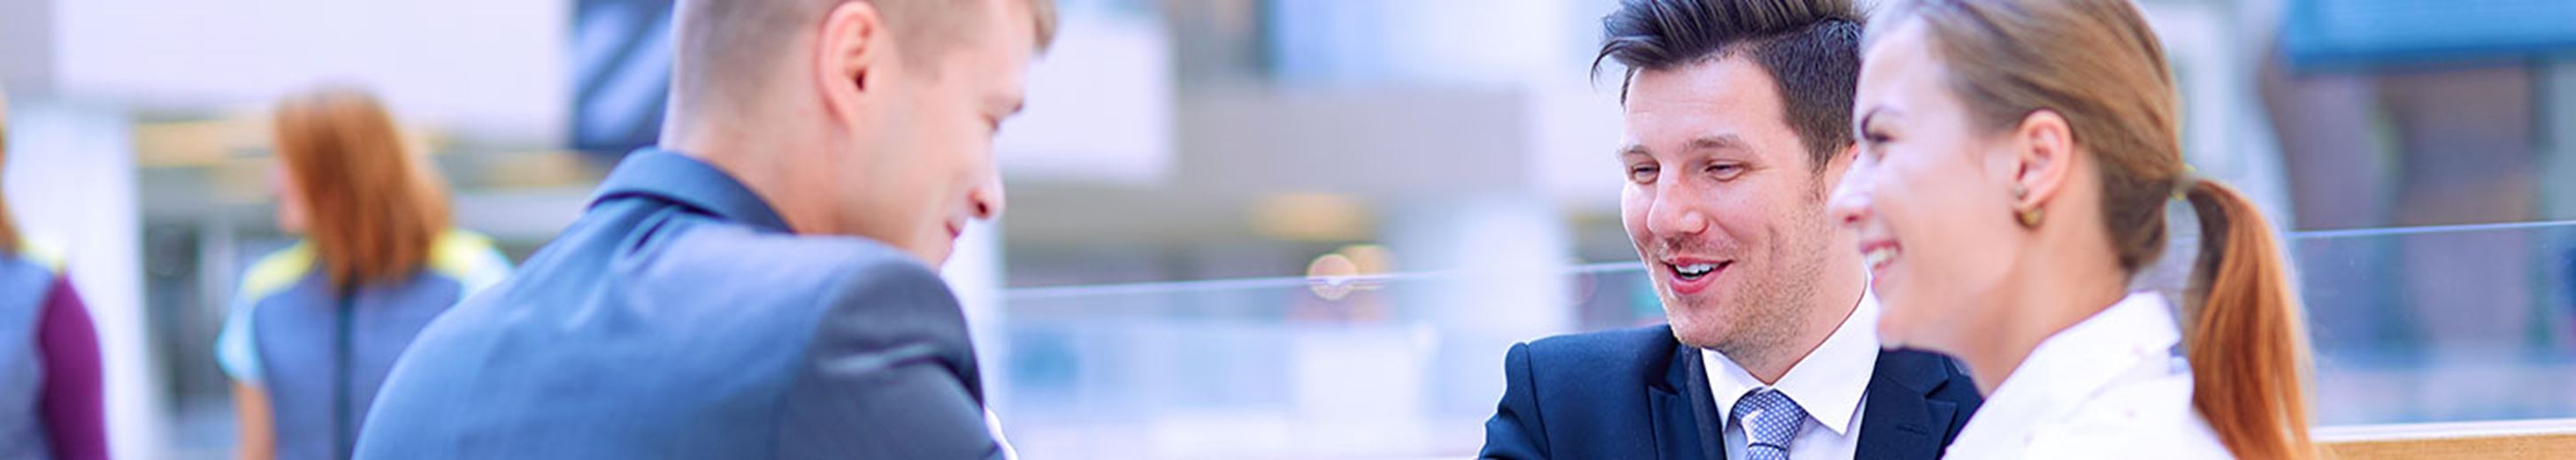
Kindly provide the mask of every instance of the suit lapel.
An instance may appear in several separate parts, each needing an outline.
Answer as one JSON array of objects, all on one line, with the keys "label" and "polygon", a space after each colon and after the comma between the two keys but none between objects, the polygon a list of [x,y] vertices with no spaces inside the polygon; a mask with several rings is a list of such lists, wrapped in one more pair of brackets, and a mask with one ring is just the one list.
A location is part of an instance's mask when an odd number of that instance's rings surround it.
[{"label": "suit lapel", "polygon": [[1650,387],[1648,391],[1651,404],[1650,408],[1658,458],[1671,459],[1691,459],[1689,453],[1697,450],[1693,442],[1695,426],[1689,418],[1689,398],[1681,396],[1667,388]]},{"label": "suit lapel", "polygon": [[1927,398],[1949,377],[1944,362],[1935,356],[1922,353],[1882,351],[1869,386],[1856,458],[1865,459],[1934,459],[1939,457],[1942,447],[1940,443],[1957,410],[1956,403]]},{"label": "suit lapel", "polygon": [[1707,382],[1703,366],[1696,349],[1675,343],[1669,357],[1666,375],[1660,385],[1650,388],[1654,409],[1654,417],[1660,456],[1669,459],[1724,459],[1721,426]]},{"label": "suit lapel", "polygon": [[[1959,402],[1930,398],[1953,378],[1947,359],[1928,353],[1904,351],[1882,351],[1872,372],[1856,454],[1856,459],[1927,460],[1939,458],[1959,414]],[[1647,387],[1658,457],[1670,459],[1725,459],[1722,425],[1698,350],[1674,342],[1663,379]]]}]

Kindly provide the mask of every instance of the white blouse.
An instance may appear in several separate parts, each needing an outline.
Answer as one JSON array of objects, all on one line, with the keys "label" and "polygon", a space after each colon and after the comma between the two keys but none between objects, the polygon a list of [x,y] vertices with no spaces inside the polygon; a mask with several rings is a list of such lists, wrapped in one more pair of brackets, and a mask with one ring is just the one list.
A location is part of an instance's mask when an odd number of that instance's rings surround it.
[{"label": "white blouse", "polygon": [[2229,458],[2233,457],[2192,404],[2192,374],[2178,346],[2181,336],[2171,305],[2159,294],[2137,291],[2105,310],[2042,341],[1987,398],[1948,449],[1946,457],[1971,459],[2142,458],[2167,459]]}]

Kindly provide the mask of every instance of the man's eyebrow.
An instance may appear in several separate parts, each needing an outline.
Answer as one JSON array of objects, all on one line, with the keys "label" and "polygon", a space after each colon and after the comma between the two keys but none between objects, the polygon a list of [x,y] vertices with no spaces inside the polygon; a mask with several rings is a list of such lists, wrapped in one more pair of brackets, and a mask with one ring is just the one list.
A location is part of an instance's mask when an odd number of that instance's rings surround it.
[{"label": "man's eyebrow", "polygon": [[[1717,150],[1739,150],[1748,149],[1747,145],[1740,136],[1733,134],[1711,134],[1697,137],[1688,142],[1684,147],[1684,151]],[[1651,150],[1643,144],[1629,144],[1618,150],[1618,154],[1623,156],[1630,155],[1651,155]]]},{"label": "man's eyebrow", "polygon": [[1695,138],[1688,144],[1687,150],[1742,149],[1746,147],[1745,142],[1739,136],[1732,134],[1721,134],[1717,135],[1706,135]]}]

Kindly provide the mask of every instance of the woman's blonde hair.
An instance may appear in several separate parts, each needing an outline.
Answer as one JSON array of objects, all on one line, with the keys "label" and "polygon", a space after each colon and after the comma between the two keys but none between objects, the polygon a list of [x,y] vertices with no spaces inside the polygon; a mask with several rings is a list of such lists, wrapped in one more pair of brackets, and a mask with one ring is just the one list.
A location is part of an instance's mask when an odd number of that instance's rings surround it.
[{"label": "woman's blonde hair", "polygon": [[318,267],[327,273],[335,288],[349,288],[363,283],[396,281],[415,273],[428,263],[434,243],[450,224],[446,190],[422,157],[409,149],[391,117],[375,97],[359,89],[329,87],[287,97],[278,105],[273,124],[277,150],[288,177],[301,192],[306,209],[308,237],[316,252]]},{"label": "woman's blonde hair", "polygon": [[2186,305],[2185,347],[2194,376],[2194,404],[2234,455],[2245,458],[2309,458],[2316,452],[2308,435],[2307,369],[2311,363],[2301,315],[2281,252],[2267,221],[2245,196],[2222,183],[2192,178],[2181,154],[2179,102],[2174,79],[2159,41],[2136,7],[2127,0],[1921,0],[1897,9],[1886,25],[1919,18],[1944,69],[1945,83],[1964,103],[1978,128],[1997,131],[2016,129],[2030,114],[2049,110],[2066,119],[2074,141],[2099,159],[2104,219],[2121,268],[2133,273],[2151,264],[2166,246],[2165,200],[2185,196],[2200,216],[2202,245]]}]

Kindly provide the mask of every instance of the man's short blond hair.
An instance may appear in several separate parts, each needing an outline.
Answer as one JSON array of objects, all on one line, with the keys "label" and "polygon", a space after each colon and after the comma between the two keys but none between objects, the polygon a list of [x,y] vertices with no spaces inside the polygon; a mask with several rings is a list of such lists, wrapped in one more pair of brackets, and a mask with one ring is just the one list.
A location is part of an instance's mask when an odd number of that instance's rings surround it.
[{"label": "man's short blond hair", "polygon": [[998,1],[1025,1],[1035,32],[1031,42],[1041,54],[1051,45],[1058,24],[1054,0],[682,0],[674,11],[674,56],[678,65],[672,70],[672,105],[685,112],[712,99],[738,98],[778,69],[783,54],[799,33],[814,31],[828,12],[846,2],[863,1],[877,6],[889,31],[912,45],[902,58],[923,63],[982,35],[978,18]]}]

